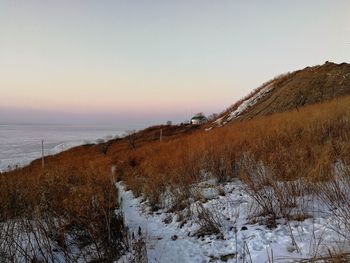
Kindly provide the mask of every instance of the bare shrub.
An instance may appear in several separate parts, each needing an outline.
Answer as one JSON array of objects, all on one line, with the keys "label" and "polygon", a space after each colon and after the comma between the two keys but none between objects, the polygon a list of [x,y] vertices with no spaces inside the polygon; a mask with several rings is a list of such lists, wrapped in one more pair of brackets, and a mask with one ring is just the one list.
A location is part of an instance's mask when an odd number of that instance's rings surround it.
[{"label": "bare shrub", "polygon": [[147,250],[145,241],[144,237],[141,236],[133,240],[131,247],[132,247],[133,253],[132,258],[128,261],[131,263],[147,263],[148,261]]},{"label": "bare shrub", "polygon": [[271,227],[275,227],[275,220],[282,217],[288,220],[297,218],[295,216],[307,218],[306,209],[306,204],[304,202],[304,196],[306,192],[307,183],[301,179],[289,180],[284,181],[276,179],[268,168],[261,162],[254,160],[253,158],[246,155],[241,164],[242,169],[241,174],[242,181],[246,183],[247,188],[245,189],[247,193],[255,202],[255,208],[252,217],[264,217],[267,219],[266,224]]},{"label": "bare shrub", "polygon": [[130,148],[135,149],[136,145],[136,131],[134,130],[130,130],[126,132],[126,137],[128,141],[129,145]]},{"label": "bare shrub", "polygon": [[191,187],[187,186],[188,187],[180,186],[169,186],[167,193],[167,195],[164,195],[162,199],[163,207],[167,209],[168,209],[169,212],[173,212],[180,211],[190,206],[191,203],[189,198],[193,196],[191,192]]},{"label": "bare shrub", "polygon": [[348,165],[344,162],[337,162],[335,169],[335,175],[327,181],[318,183],[319,192],[318,192],[320,197],[324,202],[327,206],[330,212],[338,221],[338,226],[336,231],[345,237],[349,238],[350,236],[350,176],[350,169]]},{"label": "bare shrub", "polygon": [[[84,174],[72,168],[56,167],[48,170],[40,176],[40,180],[32,181],[34,177],[27,177],[27,181],[20,181],[21,177],[15,177],[10,180],[17,180],[19,189],[23,186],[34,188],[34,196],[29,192],[21,191],[19,196],[13,196],[15,206],[18,200],[24,199],[31,206],[22,209],[14,210],[8,208],[0,211],[2,220],[0,224],[0,254],[2,258],[11,259],[11,262],[18,262],[36,260],[46,262],[72,262],[94,260],[104,260],[109,262],[118,259],[128,248],[122,213],[116,213],[117,203],[117,193],[112,179],[93,169],[84,170]],[[15,214],[9,212],[17,212]]]},{"label": "bare shrub", "polygon": [[212,144],[207,146],[208,148],[206,156],[206,160],[205,165],[206,169],[213,177],[217,178],[219,183],[221,182],[225,182],[230,179],[235,175],[236,164],[235,161],[234,150],[228,145],[222,145],[218,142],[217,144]]},{"label": "bare shrub", "polygon": [[211,235],[217,235],[221,233],[221,224],[220,217],[215,213],[209,209],[205,208],[201,203],[197,203],[195,211],[196,219],[196,223],[198,224],[199,228],[196,233],[197,236],[202,237],[200,236]]}]

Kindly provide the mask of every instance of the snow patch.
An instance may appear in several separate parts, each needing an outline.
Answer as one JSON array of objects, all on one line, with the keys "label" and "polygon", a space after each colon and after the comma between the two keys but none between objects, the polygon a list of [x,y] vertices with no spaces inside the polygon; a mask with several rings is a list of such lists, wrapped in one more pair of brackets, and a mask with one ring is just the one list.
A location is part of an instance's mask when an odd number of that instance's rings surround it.
[{"label": "snow patch", "polygon": [[244,112],[249,108],[253,106],[260,100],[270,92],[273,90],[274,86],[274,82],[271,82],[264,87],[258,92],[251,97],[242,101],[234,110],[224,116],[219,118],[215,121],[214,120],[214,124],[218,125],[219,127],[224,125],[236,118]]},{"label": "snow patch", "polygon": [[[149,213],[146,203],[142,203],[143,198],[135,198],[131,191],[126,191],[123,183],[117,183],[126,223],[131,232],[136,232],[140,226],[146,238],[148,262],[255,262],[259,263],[268,262],[268,258],[273,254],[274,261],[283,262],[292,262],[313,257],[317,253],[326,252],[335,245],[340,246],[350,246],[341,236],[334,231],[336,224],[335,219],[328,213],[313,212],[321,206],[316,203],[310,209],[312,217],[301,222],[297,221],[291,221],[287,223],[282,219],[277,222],[277,228],[269,229],[258,220],[254,223],[248,220],[253,201],[252,197],[248,195],[244,185],[238,180],[220,186],[215,180],[208,180],[198,185],[204,195],[208,195],[204,203],[194,202],[188,210],[190,217],[183,221],[177,220],[179,213],[169,213],[161,210],[155,213]],[[221,236],[215,234],[198,237],[196,234],[199,228],[198,205],[210,213],[220,224]],[[219,187],[224,190],[224,195],[218,195],[214,187]]]},{"label": "snow patch", "polygon": [[246,110],[254,105],[268,93],[271,91],[274,86],[274,83],[272,82],[258,92],[250,98],[246,100],[245,100],[238,106],[236,110],[232,111],[227,119],[229,121],[237,117]]}]

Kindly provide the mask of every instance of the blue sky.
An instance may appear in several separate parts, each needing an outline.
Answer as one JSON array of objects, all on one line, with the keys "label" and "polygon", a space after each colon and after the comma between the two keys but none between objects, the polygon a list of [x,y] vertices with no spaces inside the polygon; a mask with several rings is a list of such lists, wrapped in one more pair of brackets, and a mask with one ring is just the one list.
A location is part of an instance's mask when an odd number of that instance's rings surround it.
[{"label": "blue sky", "polygon": [[178,121],[187,119],[197,111],[219,112],[264,82],[278,74],[312,65],[321,64],[327,60],[337,62],[350,62],[350,1],[260,1],[192,0],[95,1],[85,0],[68,1],[0,0],[0,121],[59,122],[75,122],[139,124],[146,125],[171,120]]}]

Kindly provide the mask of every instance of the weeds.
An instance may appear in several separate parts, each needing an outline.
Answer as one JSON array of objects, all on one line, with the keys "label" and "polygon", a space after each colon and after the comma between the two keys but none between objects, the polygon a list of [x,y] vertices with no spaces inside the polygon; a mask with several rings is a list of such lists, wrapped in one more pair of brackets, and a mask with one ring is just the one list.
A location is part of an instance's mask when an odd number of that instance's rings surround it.
[{"label": "weeds", "polygon": [[[85,170],[84,176],[78,171],[74,169],[54,168],[39,174],[37,178],[27,177],[27,181],[20,181],[15,177],[10,179],[18,182],[17,189],[20,194],[15,196],[7,192],[10,202],[6,204],[2,201],[2,206],[11,205],[0,211],[2,220],[0,232],[1,237],[0,246],[0,254],[2,258],[16,262],[28,261],[59,262],[72,262],[96,260],[104,260],[111,261],[119,258],[127,249],[126,234],[124,228],[123,215],[115,212],[117,205],[116,189],[109,177],[103,176],[94,170]],[[22,201],[28,206],[23,206]],[[8,179],[7,184],[12,182]]]},{"label": "weeds", "polygon": [[332,178],[324,182],[318,184],[319,192],[320,197],[328,207],[330,212],[337,219],[338,223],[337,232],[346,238],[350,238],[350,205],[349,201],[350,197],[350,173],[349,166],[344,162],[338,162],[335,168],[336,169],[335,174]]},{"label": "weeds", "polygon": [[[118,253],[113,250],[116,243],[122,245],[118,249],[123,249],[123,240],[113,236],[112,232],[122,231],[122,221],[111,216],[117,206],[115,189],[110,174],[110,166],[115,164],[115,175],[118,180],[122,180],[134,191],[135,195],[144,195],[154,210],[166,207],[174,210],[182,210],[191,203],[187,201],[196,196],[191,187],[203,179],[203,174],[214,177],[221,183],[238,177],[248,186],[248,193],[256,202],[255,216],[264,216],[271,219],[271,227],[279,217],[289,219],[307,217],[305,209],[307,205],[304,196],[316,194],[326,203],[337,218],[343,228],[349,230],[349,208],[348,204],[350,188],[348,166],[350,159],[350,114],[349,109],[350,97],[344,97],[326,103],[304,107],[292,111],[247,121],[237,122],[207,132],[181,126],[171,126],[175,133],[167,137],[168,130],[164,128],[162,143],[154,137],[155,132],[159,132],[159,127],[134,134],[128,138],[108,143],[106,150],[90,145],[76,148],[58,155],[46,158],[45,170],[41,170],[41,162],[35,161],[28,167],[0,174],[0,220],[2,224],[12,222],[1,231],[12,235],[23,218],[30,220],[20,224],[31,229],[42,227],[42,232],[57,243],[46,248],[53,250],[58,245],[69,257],[70,253],[66,248],[72,239],[82,247],[94,246],[97,252],[92,256],[103,257],[117,257]],[[216,218],[199,208],[203,224],[209,226],[211,232],[218,230]],[[5,243],[1,248],[0,255],[14,256],[11,243]],[[343,172],[335,175],[333,167],[341,159]],[[20,246],[19,250],[25,256],[34,249],[27,250]],[[169,192],[171,197],[171,208],[164,198]],[[36,251],[35,257],[40,260],[40,251]],[[113,229],[112,225],[118,225],[118,229]],[[180,131],[187,131],[180,136]]]},{"label": "weeds", "polygon": [[[253,120],[233,123],[221,128],[214,129],[208,132],[201,131],[161,143],[155,142],[135,148],[124,156],[119,156],[120,162],[120,179],[124,180],[136,193],[143,193],[151,202],[154,207],[163,207],[161,197],[169,188],[176,189],[184,189],[202,180],[201,176],[203,172],[217,178],[219,182],[229,181],[238,176],[255,187],[270,185],[274,191],[264,193],[279,200],[279,211],[275,211],[274,204],[260,198],[258,202],[263,202],[270,214],[277,216],[288,216],[297,202],[304,202],[298,198],[304,193],[312,195],[314,182],[327,179],[337,158],[349,156],[350,148],[347,143],[350,137],[350,128],[348,104],[350,97],[346,97],[335,101],[301,108],[297,111],[293,111]],[[252,163],[264,165],[268,176],[264,179],[257,174],[257,179],[247,173],[247,164],[245,159],[248,154]],[[138,161],[134,166],[126,165],[130,155]],[[174,195],[183,195],[182,191],[178,192],[174,191]],[[183,198],[179,196],[176,200],[182,203]],[[284,182],[280,186],[277,181]],[[252,167],[256,170],[261,168]],[[179,209],[184,207],[180,204]]]},{"label": "weeds", "polygon": [[204,207],[201,203],[197,203],[195,211],[196,217],[196,223],[198,224],[199,228],[196,233],[196,236],[201,237],[205,236],[206,235],[217,235],[221,233],[221,224],[219,216],[212,211]]}]

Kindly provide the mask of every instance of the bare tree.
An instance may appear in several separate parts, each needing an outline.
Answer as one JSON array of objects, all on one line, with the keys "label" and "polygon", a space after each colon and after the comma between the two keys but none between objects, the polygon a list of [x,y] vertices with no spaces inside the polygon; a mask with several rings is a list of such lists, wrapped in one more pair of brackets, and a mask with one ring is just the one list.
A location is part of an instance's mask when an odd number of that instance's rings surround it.
[{"label": "bare tree", "polygon": [[136,144],[136,131],[134,130],[130,130],[126,132],[126,137],[129,143],[130,148],[134,149],[136,147],[135,142]]},{"label": "bare tree", "polygon": [[218,116],[218,114],[217,113],[213,113],[209,115],[208,118],[209,121],[215,120]]}]

